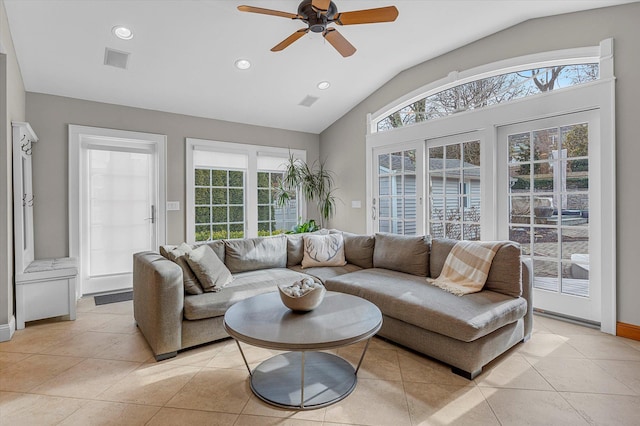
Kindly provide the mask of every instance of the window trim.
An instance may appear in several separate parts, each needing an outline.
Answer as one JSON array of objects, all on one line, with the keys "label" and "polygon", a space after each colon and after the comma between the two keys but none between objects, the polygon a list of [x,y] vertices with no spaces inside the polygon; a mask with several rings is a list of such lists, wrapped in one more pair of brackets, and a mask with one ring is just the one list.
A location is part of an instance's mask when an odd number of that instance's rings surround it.
[{"label": "window trim", "polygon": [[[267,155],[277,157],[283,157],[283,162],[292,154],[306,163],[307,150],[283,148],[260,145],[255,145],[232,142],[227,142],[193,138],[186,138],[185,151],[186,175],[185,233],[186,243],[195,244],[195,196],[194,191],[195,183],[193,154],[195,150],[233,153],[247,155],[248,162],[245,177],[245,237],[254,237],[258,236],[257,181],[257,159],[259,155]],[[306,217],[306,204],[303,199],[299,199],[299,216]]]}]

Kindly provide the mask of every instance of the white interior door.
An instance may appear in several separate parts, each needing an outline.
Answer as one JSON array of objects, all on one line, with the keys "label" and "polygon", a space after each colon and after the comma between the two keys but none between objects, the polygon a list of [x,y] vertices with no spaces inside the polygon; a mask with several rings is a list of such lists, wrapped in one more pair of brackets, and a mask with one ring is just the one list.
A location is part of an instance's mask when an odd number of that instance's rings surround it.
[{"label": "white interior door", "polygon": [[599,130],[598,115],[593,112],[583,112],[501,127],[498,131],[499,147],[499,186],[509,195],[500,199],[499,211],[502,235],[521,244],[523,255],[532,258],[534,267],[534,308],[541,310],[599,323],[601,314],[601,284],[599,279],[601,246],[598,233],[600,217],[598,207],[600,203],[598,179],[593,177],[600,174],[595,148],[599,143]]},{"label": "white interior door", "polygon": [[[133,253],[157,249],[159,245],[164,243],[165,233],[164,186],[164,137],[105,129],[80,128],[76,126],[69,126],[80,129],[70,129],[70,187],[76,183],[75,190],[70,192],[71,255],[79,258],[80,270],[80,295],[109,292],[132,288]],[[77,161],[77,167],[72,164],[72,158]]]},{"label": "white interior door", "polygon": [[424,233],[423,180],[424,142],[419,142],[400,147],[396,146],[379,148],[375,149],[373,155],[373,171],[374,175],[373,184],[372,213],[374,232],[383,232],[408,235],[420,235]]}]

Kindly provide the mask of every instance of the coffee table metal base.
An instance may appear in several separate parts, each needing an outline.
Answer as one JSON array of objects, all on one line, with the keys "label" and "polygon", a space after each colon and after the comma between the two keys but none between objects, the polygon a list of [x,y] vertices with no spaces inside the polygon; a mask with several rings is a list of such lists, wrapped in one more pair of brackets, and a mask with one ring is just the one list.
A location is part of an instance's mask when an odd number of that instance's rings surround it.
[{"label": "coffee table metal base", "polygon": [[345,398],[354,390],[357,382],[356,369],[348,362],[339,356],[323,352],[290,352],[277,355],[263,362],[255,368],[251,374],[251,388],[256,395],[267,403],[284,408],[293,408],[299,410],[306,410],[320,408],[332,404]]}]

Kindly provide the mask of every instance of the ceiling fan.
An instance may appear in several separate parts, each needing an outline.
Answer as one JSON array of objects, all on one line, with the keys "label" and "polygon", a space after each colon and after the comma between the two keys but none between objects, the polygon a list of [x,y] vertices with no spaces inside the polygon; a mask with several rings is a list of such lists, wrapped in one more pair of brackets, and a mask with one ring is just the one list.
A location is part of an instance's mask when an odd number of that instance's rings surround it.
[{"label": "ceiling fan", "polygon": [[322,33],[326,40],[344,57],[352,56],[357,49],[334,28],[328,26],[329,24],[348,25],[387,22],[395,21],[398,15],[398,9],[394,6],[345,12],[339,12],[334,2],[330,0],[303,0],[298,7],[297,14],[243,5],[238,7],[238,11],[249,12],[300,20],[308,24],[308,28],[300,29],[272,48],[271,51],[281,51],[309,32]]}]

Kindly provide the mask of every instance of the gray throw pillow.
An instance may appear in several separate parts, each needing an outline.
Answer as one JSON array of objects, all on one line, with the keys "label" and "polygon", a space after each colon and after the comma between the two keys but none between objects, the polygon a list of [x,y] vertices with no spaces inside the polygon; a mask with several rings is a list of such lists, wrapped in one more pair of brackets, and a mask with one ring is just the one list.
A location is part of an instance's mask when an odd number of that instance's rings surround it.
[{"label": "gray throw pillow", "polygon": [[186,255],[189,265],[199,280],[202,287],[205,292],[215,292],[219,291],[233,280],[233,278],[229,270],[220,260],[211,247],[207,245],[203,245],[191,251]]},{"label": "gray throw pillow", "polygon": [[280,236],[251,238],[232,240],[224,240],[225,248],[225,264],[232,273],[236,273],[262,269],[275,268],[285,268],[287,263],[287,238],[283,235]]},{"label": "gray throw pillow", "polygon": [[407,273],[418,276],[427,276],[429,269],[429,248],[428,239],[423,236],[413,236],[382,233],[375,234],[375,244],[373,258],[373,264],[375,268],[383,268]]},{"label": "gray throw pillow", "polygon": [[442,238],[434,238],[431,245],[430,262],[430,277],[435,279],[439,277],[447,257],[452,248],[457,242],[457,240]]},{"label": "gray throw pillow", "polygon": [[346,232],[342,232],[345,245],[345,255],[347,262],[365,269],[373,267],[373,258],[375,243],[375,237],[372,235],[362,235]]},{"label": "gray throw pillow", "polygon": [[[203,290],[196,276],[187,262],[186,251],[174,246],[165,246],[160,249],[164,252],[163,256],[169,260],[174,262],[182,269],[183,277],[183,283],[185,292],[193,295],[202,294]],[[191,248],[187,245],[187,246],[191,252]]]}]

